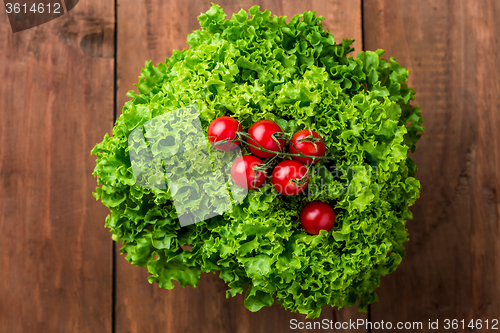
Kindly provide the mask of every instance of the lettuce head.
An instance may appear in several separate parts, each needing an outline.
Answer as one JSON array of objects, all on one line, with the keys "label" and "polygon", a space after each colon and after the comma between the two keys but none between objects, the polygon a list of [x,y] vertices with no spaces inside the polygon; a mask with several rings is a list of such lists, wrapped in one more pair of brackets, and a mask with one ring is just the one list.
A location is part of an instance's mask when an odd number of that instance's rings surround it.
[{"label": "lettuce head", "polygon": [[[154,67],[149,60],[142,69],[137,86],[139,94],[130,91],[122,113],[116,122],[111,136],[106,134],[91,152],[98,157],[94,173],[99,186],[94,194],[111,211],[105,222],[115,240],[124,243],[121,251],[131,263],[148,269],[150,283],[156,282],[160,288],[173,289],[175,279],[182,286],[197,286],[202,272],[214,272],[228,284],[227,297],[241,293],[245,295],[244,305],[253,312],[276,302],[288,310],[305,314],[310,318],[318,317],[323,306],[343,307],[357,304],[362,311],[377,298],[374,292],[380,282],[380,277],[394,271],[404,256],[404,242],[409,239],[405,224],[413,215],[408,209],[419,196],[420,183],[415,179],[416,165],[407,153],[414,151],[423,130],[420,107],[411,105],[415,91],[407,86],[408,71],[391,58],[382,60],[383,50],[361,52],[352,58],[352,38],[339,42],[320,24],[323,18],[310,11],[295,16],[287,22],[285,17],[272,16],[268,10],[261,12],[257,6],[238,12],[228,19],[219,5],[213,5],[208,11],[198,17],[201,28],[188,35],[189,49],[173,52],[170,58]],[[260,190],[251,190],[242,202],[221,214],[181,228],[173,202],[171,188],[149,189],[137,185],[130,159],[129,137],[133,130],[154,118],[189,105],[196,105],[204,132],[212,120],[220,116],[234,116],[246,130],[255,122],[262,119],[275,120],[289,136],[300,129],[309,128],[319,133],[330,147],[335,160],[318,162],[317,172],[312,172],[309,187],[305,194],[292,197],[281,197],[268,183]],[[313,199],[329,202],[337,216],[335,226],[330,232],[323,231],[317,236],[307,234],[300,225],[299,216],[302,207]]]}]

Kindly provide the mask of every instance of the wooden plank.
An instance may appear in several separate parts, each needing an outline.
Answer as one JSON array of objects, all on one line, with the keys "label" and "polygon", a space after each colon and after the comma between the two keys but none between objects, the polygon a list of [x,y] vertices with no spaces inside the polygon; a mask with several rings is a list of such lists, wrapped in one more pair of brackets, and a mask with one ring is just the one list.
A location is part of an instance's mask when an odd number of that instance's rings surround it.
[{"label": "wooden plank", "polygon": [[[112,1],[81,2],[71,13],[39,27],[13,34],[6,14],[0,14],[0,177],[0,332],[111,332],[112,290],[111,267],[112,254],[109,233],[103,227],[107,210],[91,196],[97,183],[92,174],[96,159],[89,154],[91,149],[113,126],[113,59],[101,57],[106,53],[94,51],[113,49],[113,45],[99,44],[113,42],[114,10]],[[103,38],[94,38],[93,42],[84,41],[91,34],[100,34]],[[94,57],[89,56],[82,47],[87,49]]]},{"label": "wooden plank", "polygon": [[372,306],[372,321],[423,321],[425,329],[429,319],[439,319],[441,330],[445,318],[462,320],[498,318],[500,311],[500,245],[499,241],[500,137],[498,130],[500,123],[500,45],[498,39],[500,23],[496,18],[500,15],[500,2],[495,0],[461,1],[426,0],[422,1],[364,0],[365,47],[371,50],[382,48],[387,50],[387,56],[395,56],[403,66],[410,69],[410,84],[417,92],[416,104],[420,104],[425,120],[426,132],[414,157],[419,169],[417,176],[422,185],[421,198],[413,208],[414,220],[408,223],[411,241],[407,244],[407,255],[396,272],[382,279],[382,286],[378,292],[380,302]]},{"label": "wooden plank", "polygon": [[[184,332],[277,332],[288,332],[292,317],[304,322],[304,316],[289,313],[275,305],[255,313],[250,312],[244,308],[242,297],[225,299],[226,286],[216,275],[204,274],[197,289],[177,287],[169,291],[159,289],[157,285],[150,285],[147,281],[147,270],[133,266],[117,253],[116,305],[116,332],[145,332],[149,331]],[[151,60],[156,64],[171,55],[173,49],[187,48],[187,34],[200,27],[196,17],[210,8],[210,1],[144,1],[118,0],[118,48],[117,52],[118,84],[118,110],[128,99],[125,95],[127,91],[133,89],[145,60]],[[261,5],[261,10],[268,9],[274,14],[291,16],[309,10],[317,10],[318,14],[325,17],[324,25],[334,34],[337,40],[348,37],[356,39],[355,46],[357,50],[361,50],[361,1],[316,1],[226,1],[218,2],[229,16],[243,8],[247,9],[256,4]],[[360,314],[353,308],[339,311],[325,308],[321,319],[325,318],[336,321],[362,318],[366,318],[366,314]]]}]

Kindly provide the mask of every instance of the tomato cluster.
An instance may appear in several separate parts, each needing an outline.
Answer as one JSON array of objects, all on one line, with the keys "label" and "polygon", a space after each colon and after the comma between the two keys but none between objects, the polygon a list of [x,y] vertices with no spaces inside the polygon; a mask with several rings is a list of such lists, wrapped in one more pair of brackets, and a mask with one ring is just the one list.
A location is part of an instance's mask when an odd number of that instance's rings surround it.
[{"label": "tomato cluster", "polygon": [[[253,155],[245,155],[238,158],[234,161],[231,170],[231,176],[235,184],[242,188],[250,190],[258,188],[264,184],[267,176],[267,170],[275,158],[280,155],[292,156],[292,160],[285,160],[277,164],[273,170],[271,180],[276,191],[285,196],[294,196],[304,191],[309,181],[308,166],[318,162],[325,155],[326,147],[323,140],[319,134],[309,129],[301,130],[294,134],[289,143],[289,153],[283,153],[286,137],[279,125],[270,120],[259,120],[251,126],[248,133],[244,133],[238,121],[233,118],[224,116],[214,120],[208,127],[208,138],[213,147],[219,150],[226,151],[233,150],[243,142],[247,144],[249,149]],[[325,203],[317,201],[307,204],[302,211],[300,218],[303,229],[312,234],[318,234],[320,230],[332,230],[335,220],[335,215],[333,209]],[[265,163],[260,158],[271,158],[269,162]]]}]

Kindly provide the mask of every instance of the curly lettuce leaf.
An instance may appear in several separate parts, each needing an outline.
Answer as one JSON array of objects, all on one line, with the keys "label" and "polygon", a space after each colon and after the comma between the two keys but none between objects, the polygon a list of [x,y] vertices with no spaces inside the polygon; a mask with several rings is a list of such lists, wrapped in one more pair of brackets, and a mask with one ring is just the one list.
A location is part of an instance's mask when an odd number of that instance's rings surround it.
[{"label": "curly lettuce leaf", "polygon": [[[257,6],[236,13],[229,20],[219,5],[212,5],[209,11],[199,16],[201,29],[188,34],[189,49],[175,52],[157,67],[146,61],[137,85],[139,95],[131,91],[113,130],[113,136],[107,135],[91,152],[98,157],[94,173],[100,186],[94,194],[112,212],[105,221],[114,239],[124,244],[121,250],[132,264],[146,267],[151,274],[149,281],[171,290],[175,279],[182,286],[197,286],[202,272],[215,272],[228,284],[227,297],[245,293],[245,307],[253,312],[277,302],[288,310],[305,314],[310,318],[319,317],[323,306],[343,307],[358,304],[361,311],[377,299],[374,291],[380,283],[380,277],[395,270],[404,256],[404,243],[409,239],[405,222],[413,216],[408,208],[419,198],[420,184],[415,178],[417,167],[407,153],[414,151],[423,131],[420,107],[411,105],[415,92],[407,86],[408,71],[400,66],[394,58],[382,59],[383,50],[360,52],[355,59],[351,56],[353,39],[345,39],[339,43],[320,24],[323,18],[310,11],[297,15],[287,22],[285,17],[272,16],[268,10],[261,12]],[[306,194],[293,197],[279,196],[268,184],[259,191],[250,191],[244,201],[222,215],[184,228],[180,227],[170,188],[143,188],[136,183],[130,157],[131,152],[144,150],[139,138],[133,135],[129,146],[129,137],[132,132],[154,118],[193,104],[199,111],[203,131],[215,117],[227,115],[238,119],[245,129],[260,119],[274,119],[289,135],[308,126],[323,137],[336,158],[334,162],[320,163],[311,176]],[[303,206],[312,199],[327,202],[334,208],[337,218],[333,230],[314,236],[307,234],[300,226],[299,215]],[[186,245],[193,246],[190,250],[182,249]]]}]

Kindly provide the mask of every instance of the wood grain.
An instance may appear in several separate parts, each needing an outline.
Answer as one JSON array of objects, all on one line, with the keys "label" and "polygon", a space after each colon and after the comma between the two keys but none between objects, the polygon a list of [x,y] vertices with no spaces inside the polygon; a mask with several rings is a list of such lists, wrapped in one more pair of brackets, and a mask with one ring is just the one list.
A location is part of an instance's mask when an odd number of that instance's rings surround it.
[{"label": "wood grain", "polygon": [[[0,332],[62,332],[111,332],[111,244],[108,232],[103,228],[106,209],[91,196],[96,184],[92,174],[96,159],[90,156],[90,149],[112,128],[113,114],[113,59],[87,56],[79,43],[89,34],[101,33],[104,41],[112,41],[107,34],[113,31],[114,9],[110,1],[82,2],[70,13],[47,24],[15,34],[11,30],[6,14],[2,10],[0,16],[0,131]],[[101,45],[100,49],[109,49],[109,45]]]},{"label": "wood grain", "polygon": [[[0,11],[0,212],[0,332],[112,332],[112,307],[111,246],[109,233],[103,227],[107,209],[92,198],[94,158],[88,152],[113,127],[114,2],[94,0],[79,3],[69,14],[36,28],[12,35],[6,13]],[[426,132],[415,155],[422,187],[421,198],[412,209],[415,219],[408,223],[411,241],[407,245],[407,256],[396,272],[384,278],[377,292],[380,301],[372,306],[371,321],[378,322],[421,321],[426,332],[428,320],[438,320],[442,329],[444,319],[496,319],[500,309],[500,245],[499,238],[500,180],[500,67],[499,62],[500,2],[496,0],[419,1],[393,0],[363,0],[365,49],[384,48],[410,71],[410,85],[414,87],[426,121]],[[116,252],[116,332],[288,332],[290,319],[304,320],[304,316],[289,313],[275,305],[252,314],[244,308],[242,296],[225,300],[225,285],[216,275],[204,274],[198,287],[167,291],[147,282],[147,270],[130,265]],[[162,61],[175,49],[185,48],[187,34],[198,27],[196,16],[210,8],[210,1],[116,0],[118,7],[118,48],[117,52],[118,96],[117,115],[126,99],[125,92],[133,88],[145,60]],[[339,39],[346,37],[356,38],[355,49],[361,50],[361,0],[257,1],[219,1],[228,15],[258,3],[275,14],[288,16],[308,10],[315,10],[326,19],[323,24]],[[339,321],[367,317],[353,309],[334,310],[325,308],[321,318]]]},{"label": "wood grain", "polygon": [[[116,297],[116,333],[136,333],[149,331],[174,332],[219,332],[223,333],[270,332],[288,332],[292,317],[304,322],[306,316],[289,313],[275,305],[255,313],[250,312],[244,308],[242,296],[231,299],[225,299],[226,285],[214,274],[204,274],[197,289],[177,287],[170,291],[159,289],[157,285],[150,285],[147,281],[148,272],[144,269],[132,266],[117,252]],[[118,48],[117,52],[118,84],[118,113],[126,99],[126,91],[133,89],[145,60],[151,60],[156,64],[171,55],[173,49],[187,48],[187,34],[199,27],[197,16],[210,8],[210,1],[144,1],[118,0]],[[274,14],[292,16],[310,9],[327,18],[323,23],[338,40],[349,37],[356,39],[355,46],[357,50],[361,50],[361,1],[341,1],[337,0],[319,1],[225,1],[218,2],[229,16],[243,8],[247,9],[256,4],[261,6],[261,10],[268,9]],[[338,321],[367,317],[352,308],[339,311],[325,308],[321,319],[326,318],[334,321]]]},{"label": "wood grain", "polygon": [[410,84],[417,92],[416,104],[420,104],[425,118],[426,132],[414,157],[419,169],[417,176],[422,185],[421,198],[413,208],[414,220],[408,223],[411,241],[407,244],[407,256],[396,272],[382,279],[382,285],[378,292],[380,302],[372,306],[372,321],[423,321],[425,329],[429,319],[439,319],[441,326],[444,319],[498,319],[500,307],[500,245],[499,239],[500,149],[500,76],[500,42],[500,22],[496,19],[500,14],[500,2],[495,0],[473,0],[450,1],[432,0],[420,1],[364,0],[364,32],[366,49],[382,48],[387,50],[387,56],[395,56],[403,66],[410,69]]}]

